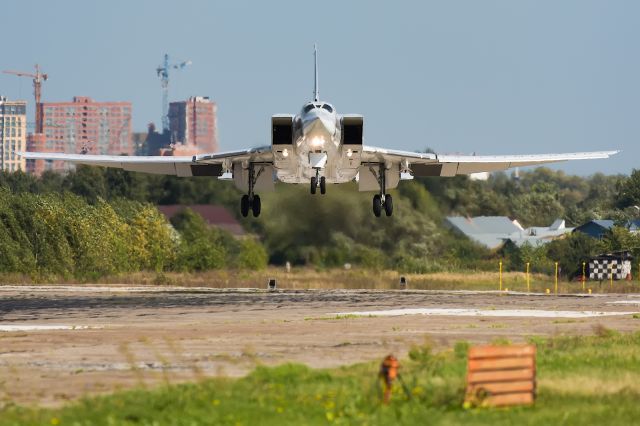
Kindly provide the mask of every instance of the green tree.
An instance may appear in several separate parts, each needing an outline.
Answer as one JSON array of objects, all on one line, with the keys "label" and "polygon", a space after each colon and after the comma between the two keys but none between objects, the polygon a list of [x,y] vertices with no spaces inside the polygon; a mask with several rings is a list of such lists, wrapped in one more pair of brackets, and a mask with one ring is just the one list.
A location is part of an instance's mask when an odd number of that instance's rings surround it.
[{"label": "green tree", "polygon": [[581,273],[582,267],[582,262],[586,262],[592,256],[601,253],[606,250],[606,246],[599,240],[593,238],[581,232],[575,232],[568,235],[564,238],[552,241],[547,246],[547,257],[553,262],[558,262],[563,274],[571,278]]},{"label": "green tree", "polygon": [[640,205],[640,169],[634,169],[629,177],[625,178],[619,182],[615,203],[618,208],[623,208]]}]

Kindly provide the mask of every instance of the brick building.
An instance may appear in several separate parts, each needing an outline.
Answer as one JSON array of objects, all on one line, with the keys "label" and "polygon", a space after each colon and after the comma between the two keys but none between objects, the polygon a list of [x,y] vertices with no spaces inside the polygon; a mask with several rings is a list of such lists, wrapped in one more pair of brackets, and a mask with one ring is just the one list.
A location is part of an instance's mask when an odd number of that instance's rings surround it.
[{"label": "brick building", "polygon": [[15,152],[26,151],[26,101],[11,101],[4,97],[0,96],[0,169],[8,171],[26,170],[26,165],[25,160],[17,156]]},{"label": "brick building", "polygon": [[[131,155],[135,154],[135,147],[132,140],[132,106],[130,102],[97,102],[88,97],[74,97],[72,102],[50,102],[42,103],[42,134],[36,134],[29,137],[29,151],[71,153],[106,154],[117,155],[124,154]],[[36,160],[28,169],[39,175],[45,170],[63,171],[71,167],[63,162],[53,161]]]},{"label": "brick building", "polygon": [[201,153],[210,153],[218,151],[217,134],[217,121],[216,116],[217,108],[216,104],[207,97],[190,97],[187,101],[171,102],[169,108],[169,117],[171,136],[171,142],[182,144],[185,150],[193,151]]}]

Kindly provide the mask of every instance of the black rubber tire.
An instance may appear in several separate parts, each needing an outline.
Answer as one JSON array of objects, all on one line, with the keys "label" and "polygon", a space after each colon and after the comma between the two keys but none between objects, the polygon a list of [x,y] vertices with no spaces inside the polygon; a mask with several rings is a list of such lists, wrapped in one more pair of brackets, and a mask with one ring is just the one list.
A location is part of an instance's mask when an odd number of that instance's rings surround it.
[{"label": "black rubber tire", "polygon": [[323,196],[326,192],[326,180],[324,176],[320,178],[320,191]]},{"label": "black rubber tire", "polygon": [[376,217],[380,217],[381,215],[382,209],[381,198],[379,194],[376,194],[373,198],[373,202],[372,206],[373,208],[373,212]]},{"label": "black rubber tire", "polygon": [[392,196],[386,193],[385,198],[384,208],[386,216],[392,216],[393,212],[393,203]]},{"label": "black rubber tire", "polygon": [[254,217],[258,217],[260,215],[261,211],[261,201],[259,196],[258,195],[254,195],[251,205],[252,212]]},{"label": "black rubber tire", "polygon": [[315,176],[311,178],[310,193],[312,194],[316,194],[317,184],[317,179]]},{"label": "black rubber tire", "polygon": [[249,199],[248,195],[243,195],[241,199],[240,208],[241,213],[243,217],[247,217],[248,215],[250,206]]}]

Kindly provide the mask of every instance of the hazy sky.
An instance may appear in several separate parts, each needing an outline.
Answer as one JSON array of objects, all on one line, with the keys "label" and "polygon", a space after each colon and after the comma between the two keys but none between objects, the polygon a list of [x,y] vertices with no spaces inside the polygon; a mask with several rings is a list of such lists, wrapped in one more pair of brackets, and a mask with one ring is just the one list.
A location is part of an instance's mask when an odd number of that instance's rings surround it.
[{"label": "hazy sky", "polygon": [[[177,100],[193,95],[211,96],[218,104],[219,139],[222,151],[270,143],[269,118],[274,113],[297,112],[313,91],[313,43],[319,44],[321,98],[334,104],[340,113],[364,113],[366,144],[402,149],[487,154],[563,152],[622,148],[623,153],[610,160],[578,162],[559,166],[570,173],[629,173],[637,164],[640,152],[640,1],[419,1],[253,1],[22,1],[3,4],[1,69],[30,70],[37,61],[50,76],[43,89],[44,101],[66,101],[78,94],[100,100],[132,100],[135,131],[144,131],[150,120],[161,126],[161,87],[155,71],[166,51],[176,60],[193,60],[192,66],[171,76],[170,99]],[[32,101],[31,81],[0,73],[0,94]]]}]

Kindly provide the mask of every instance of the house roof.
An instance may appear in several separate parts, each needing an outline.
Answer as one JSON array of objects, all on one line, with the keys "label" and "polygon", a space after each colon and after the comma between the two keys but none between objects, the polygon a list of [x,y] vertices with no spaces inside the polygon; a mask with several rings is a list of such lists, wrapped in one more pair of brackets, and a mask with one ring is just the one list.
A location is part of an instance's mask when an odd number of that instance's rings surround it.
[{"label": "house roof", "polygon": [[[591,220],[575,228],[574,231],[578,231],[581,232],[586,233],[592,236],[598,236],[593,233],[597,233],[599,235],[605,230],[611,229],[615,225],[614,221],[609,219],[599,219],[601,220],[595,219],[597,220]],[[602,231],[597,230],[598,228]]]},{"label": "house roof", "polygon": [[169,220],[177,214],[188,208],[201,216],[209,226],[215,226],[225,230],[236,236],[246,235],[242,226],[230,212],[224,206],[214,205],[197,204],[195,205],[161,205],[157,206],[159,211],[165,215]]},{"label": "house roof", "polygon": [[478,217],[447,217],[447,221],[460,230],[465,233],[474,234],[499,234],[515,232],[520,229],[506,216],[480,216]]},{"label": "house roof", "polygon": [[573,230],[573,228],[565,228],[565,220],[557,219],[550,227],[532,227],[524,229],[515,221],[511,221],[508,217],[502,216],[482,216],[473,218],[463,217],[447,217],[446,219],[450,226],[467,236],[469,238],[489,248],[498,248],[507,241],[511,241],[520,247],[526,243],[536,246],[544,244]]},{"label": "house roof", "polygon": [[594,220],[590,221],[604,228],[609,229],[613,227],[614,225],[614,220],[604,219],[602,220]]}]

